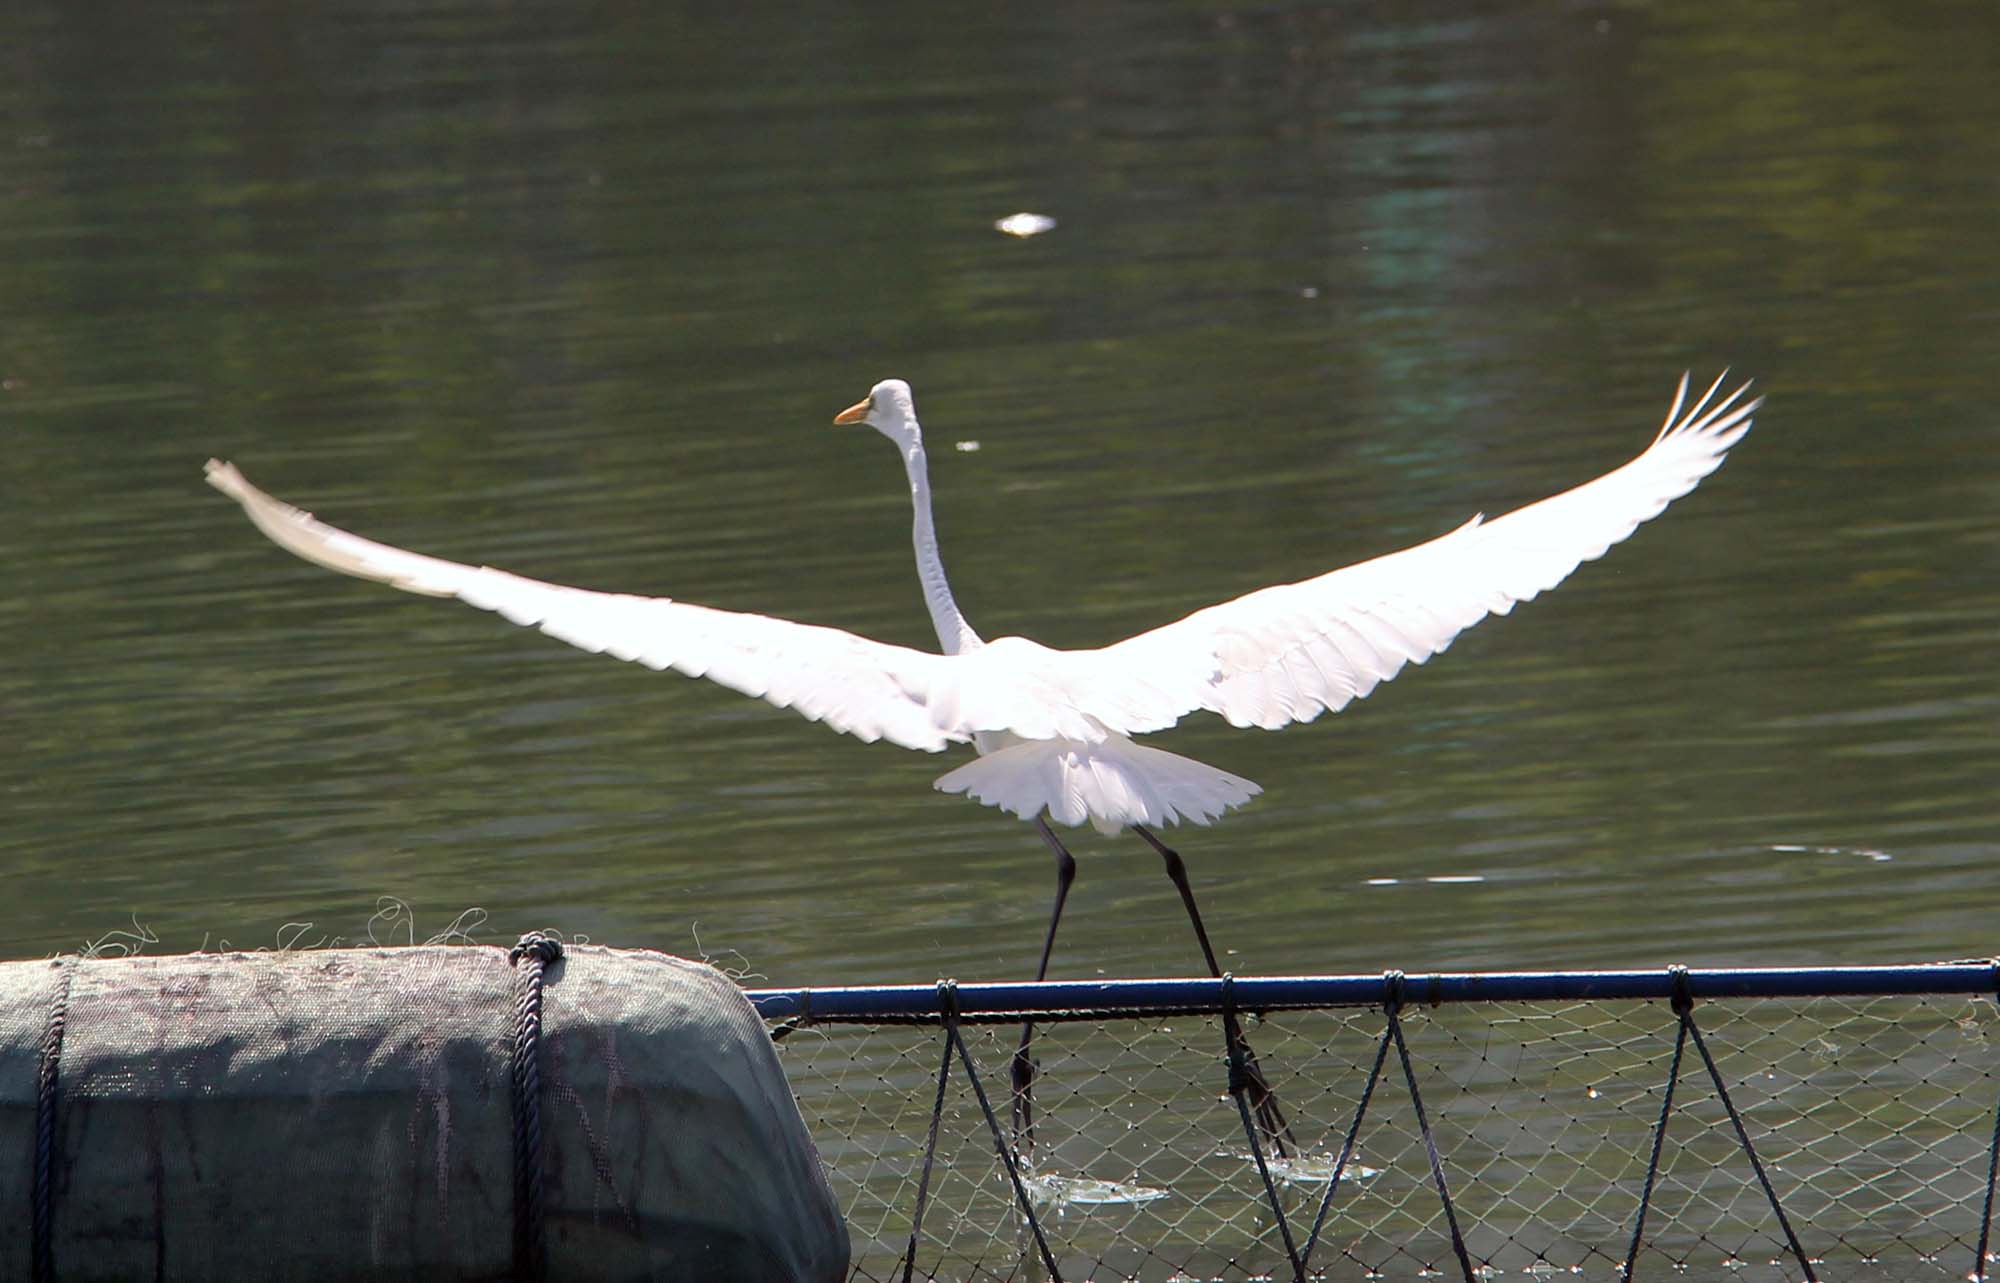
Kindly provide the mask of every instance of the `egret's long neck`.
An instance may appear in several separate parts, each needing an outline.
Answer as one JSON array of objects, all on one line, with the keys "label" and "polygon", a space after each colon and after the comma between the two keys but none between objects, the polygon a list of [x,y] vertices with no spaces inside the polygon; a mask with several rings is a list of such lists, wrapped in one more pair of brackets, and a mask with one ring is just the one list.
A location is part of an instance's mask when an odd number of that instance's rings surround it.
[{"label": "egret's long neck", "polygon": [[983,642],[965,619],[954,601],[941,559],[932,513],[926,456],[920,439],[905,447],[905,459],[914,510],[913,539],[917,570],[924,595],[943,653],[954,654],[975,649]]}]

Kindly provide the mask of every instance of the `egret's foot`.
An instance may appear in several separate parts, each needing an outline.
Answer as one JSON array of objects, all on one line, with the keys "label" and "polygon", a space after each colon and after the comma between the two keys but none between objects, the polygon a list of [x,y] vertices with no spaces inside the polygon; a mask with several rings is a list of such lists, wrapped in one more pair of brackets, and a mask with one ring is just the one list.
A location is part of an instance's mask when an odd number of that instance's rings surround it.
[{"label": "egret's foot", "polygon": [[1241,1050],[1247,1081],[1247,1095],[1259,1130],[1278,1158],[1289,1158],[1300,1151],[1290,1131],[1287,1119],[1275,1093],[1264,1076],[1255,1053],[1232,1016],[1224,1018],[1226,1035]]},{"label": "egret's foot", "polygon": [[1030,1051],[1033,1029],[1031,1024],[1024,1027],[1023,1037],[1010,1062],[1011,1101],[1011,1117],[1017,1161],[1025,1168],[1031,1167],[1034,1139],[1033,1085],[1039,1068]]},{"label": "egret's foot", "polygon": [[[1225,1015],[1225,1034],[1231,1049],[1241,1048],[1249,1085],[1249,1095],[1260,1130],[1280,1157],[1288,1157],[1297,1149],[1283,1111],[1262,1073],[1255,1056],[1233,1015]],[[1211,977],[1221,978],[1221,972],[1190,885],[1182,857],[1144,825],[1133,825],[1133,830],[1161,856],[1166,872],[1181,898]]]}]

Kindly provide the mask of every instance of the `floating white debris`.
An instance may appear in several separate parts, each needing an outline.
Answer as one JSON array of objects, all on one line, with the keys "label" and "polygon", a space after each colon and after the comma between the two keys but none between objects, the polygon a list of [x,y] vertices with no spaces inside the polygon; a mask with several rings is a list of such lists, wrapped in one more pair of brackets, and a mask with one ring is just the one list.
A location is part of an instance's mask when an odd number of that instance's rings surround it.
[{"label": "floating white debris", "polygon": [[1167,1197],[1169,1190],[1133,1184],[1098,1180],[1090,1178],[1040,1175],[1026,1178],[1023,1183],[1037,1208],[1060,1210],[1068,1206],[1102,1206],[1144,1203]]},{"label": "floating white debris", "polygon": [[1401,879],[1394,877],[1376,877],[1367,879],[1364,885],[1378,886],[1400,885]]},{"label": "floating white debris", "polygon": [[1776,853],[1790,853],[1861,857],[1873,862],[1889,862],[1894,860],[1893,854],[1870,848],[1851,848],[1836,846],[1793,844],[1774,844],[1765,848]]},{"label": "floating white debris", "polygon": [[961,440],[954,443],[957,452],[966,453],[978,452],[981,448],[981,442],[977,440]]},{"label": "floating white debris", "polygon": [[1486,880],[1485,875],[1431,875],[1424,878],[1427,883],[1444,884],[1481,883]]},{"label": "floating white debris", "polygon": [[[1304,1155],[1295,1158],[1267,1160],[1267,1164],[1274,1178],[1292,1183],[1322,1184],[1332,1178],[1337,1160],[1335,1156]],[[1365,1181],[1379,1175],[1379,1170],[1351,1161],[1342,1173],[1343,1181]]]},{"label": "floating white debris", "polygon": [[[1297,1184],[1323,1185],[1332,1178],[1338,1159],[1335,1154],[1305,1154],[1289,1158],[1266,1155],[1266,1165],[1274,1180]],[[1380,1174],[1380,1170],[1362,1164],[1351,1157],[1342,1174],[1342,1183],[1367,1180]],[[1214,1151],[1214,1156],[1240,1161],[1254,1166],[1256,1159],[1250,1152],[1225,1148]]]},{"label": "floating white debris", "polygon": [[1004,234],[1024,238],[1048,232],[1058,226],[1055,219],[1045,215],[1027,212],[1019,212],[996,221],[995,228]]}]

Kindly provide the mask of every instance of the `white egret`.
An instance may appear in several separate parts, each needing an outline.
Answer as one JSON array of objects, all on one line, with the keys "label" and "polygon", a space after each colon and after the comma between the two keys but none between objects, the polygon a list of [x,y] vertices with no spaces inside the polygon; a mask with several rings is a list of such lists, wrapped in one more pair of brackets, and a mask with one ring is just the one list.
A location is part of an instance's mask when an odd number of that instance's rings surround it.
[{"label": "white egret", "polygon": [[1114,833],[1128,826],[1159,853],[1188,913],[1210,974],[1220,973],[1180,858],[1152,829],[1184,820],[1205,825],[1261,791],[1248,779],[1133,741],[1202,709],[1237,726],[1273,729],[1336,710],[1445,648],[1467,626],[1549,589],[1695,487],[1747,431],[1761,399],[1738,405],[1749,384],[1716,402],[1720,376],[1684,416],[1689,381],[1684,374],[1664,426],[1645,452],[1596,480],[1489,521],[1480,516],[1431,541],[1306,580],[1259,590],[1103,648],[1062,651],[1014,636],[984,643],[959,610],[946,579],[932,517],[924,444],[907,383],[885,379],[833,422],[869,424],[898,447],[911,489],[917,571],[942,654],[885,644],[833,628],[643,596],[589,591],[429,557],[350,535],[256,489],[230,463],[209,460],[206,477],[278,545],[321,566],[416,593],[457,598],[590,651],[713,680],[857,737],[933,752],[970,741],[978,755],[934,783],[1030,820],[1058,859],[1058,886],[1036,974],[1043,979],[1076,865],[1048,821]]},{"label": "white egret", "polygon": [[1196,709],[1219,713],[1234,726],[1273,729],[1335,710],[1446,647],[1463,628],[1550,588],[1696,486],[1748,429],[1759,400],[1736,407],[1748,385],[1711,406],[1720,378],[1684,417],[1685,375],[1664,428],[1642,455],[1594,481],[1490,521],[1478,516],[1438,539],[1306,580],[1256,591],[1104,648],[1061,652],[1015,636],[984,643],[957,608],[945,576],[933,522],[923,441],[907,383],[886,379],[834,422],[869,424],[898,445],[911,486],[917,571],[943,654],[879,643],[844,631],[653,597],[588,591],[424,556],[350,535],[256,489],[231,463],[209,460],[206,476],[281,547],[324,567],[425,595],[454,596],[587,650],[710,679],[871,742],[878,739],[933,752],[970,740],[980,755],[934,783],[1037,823],[1091,824],[1106,834],[1184,820],[1204,825],[1261,791],[1252,781],[1132,741],[1133,734],[1165,729]]}]

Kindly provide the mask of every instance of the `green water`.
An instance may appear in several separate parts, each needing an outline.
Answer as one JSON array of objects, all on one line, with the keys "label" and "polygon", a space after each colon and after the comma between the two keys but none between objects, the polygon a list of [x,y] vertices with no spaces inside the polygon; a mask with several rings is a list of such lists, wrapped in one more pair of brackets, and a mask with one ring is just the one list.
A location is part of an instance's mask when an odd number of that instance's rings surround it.
[{"label": "green water", "polygon": [[[381,895],[408,903],[419,938],[482,906],[486,940],[551,925],[607,943],[733,952],[773,984],[1018,976],[1030,969],[1053,878],[1025,825],[928,788],[954,761],[854,742],[709,685],[587,656],[465,608],[336,578],[275,551],[199,479],[211,453],[326,518],[391,542],[557,580],[783,615],[928,647],[897,460],[880,439],[827,422],[882,376],[910,379],[931,441],[941,532],[960,600],[983,633],[1098,645],[1240,592],[1388,550],[1589,479],[1645,445],[1683,368],[1754,375],[1771,401],[1727,467],[1628,545],[1340,715],[1273,736],[1198,718],[1154,742],[1261,781],[1266,795],[1213,830],[1180,833],[1213,933],[1239,972],[1904,960],[1992,953],[2000,777],[2000,236],[2000,9],[1477,4],[1442,22],[1389,6],[813,7],[67,5],[28,0],[0,14],[0,576],[3,935],[27,957],[142,924],[168,948],[362,936]],[[1056,975],[1187,973],[1200,965],[1171,889],[1142,844],[1085,833]],[[1058,220],[1028,240],[992,228],[1021,209]]]}]

